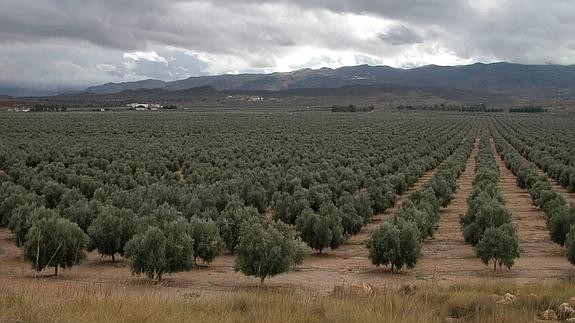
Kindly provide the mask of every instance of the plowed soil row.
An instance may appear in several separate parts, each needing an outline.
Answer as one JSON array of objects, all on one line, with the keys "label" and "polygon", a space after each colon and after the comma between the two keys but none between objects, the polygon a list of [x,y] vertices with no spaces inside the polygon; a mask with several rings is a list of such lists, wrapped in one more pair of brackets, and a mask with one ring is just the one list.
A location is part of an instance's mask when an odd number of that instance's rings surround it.
[{"label": "plowed soil row", "polygon": [[475,159],[478,152],[478,140],[467,162],[465,171],[461,175],[457,181],[458,189],[451,204],[439,211],[441,215],[438,228],[434,236],[426,241],[423,250],[423,258],[418,265],[416,270],[428,275],[438,276],[444,279],[451,277],[466,276],[472,276],[484,270],[484,266],[476,256],[471,246],[465,243],[459,222],[461,215],[467,212],[467,199],[473,188],[473,182],[475,175]]},{"label": "plowed soil row", "polygon": [[546,225],[544,212],[534,205],[527,190],[521,188],[517,185],[516,178],[506,166],[492,143],[492,150],[501,173],[499,185],[507,200],[506,205],[512,213],[513,224],[517,227],[520,242],[521,256],[510,271],[502,270],[494,275],[491,267],[486,266],[477,258],[471,246],[465,244],[459,224],[459,217],[468,210],[467,199],[473,188],[472,184],[474,177],[475,159],[475,150],[468,162],[466,170],[458,180],[459,189],[456,193],[453,202],[446,208],[441,211],[441,217],[438,230],[433,238],[428,240],[424,247],[424,258],[416,268],[417,272],[434,276],[442,280],[460,280],[466,277],[490,279],[495,276],[502,277],[517,278],[523,280],[565,278],[573,274],[573,268],[564,257],[565,249],[551,241]]}]

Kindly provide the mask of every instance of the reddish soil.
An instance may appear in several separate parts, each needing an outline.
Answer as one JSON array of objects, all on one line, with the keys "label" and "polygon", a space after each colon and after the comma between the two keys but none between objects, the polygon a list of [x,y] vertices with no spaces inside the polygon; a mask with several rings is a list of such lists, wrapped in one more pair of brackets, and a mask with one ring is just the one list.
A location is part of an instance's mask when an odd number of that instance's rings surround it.
[{"label": "reddish soil", "polygon": [[460,216],[467,212],[467,199],[473,188],[472,184],[475,176],[475,160],[478,150],[478,142],[476,142],[476,146],[473,150],[464,171],[457,182],[459,189],[455,194],[451,204],[440,211],[440,221],[436,232],[433,237],[427,240],[423,248],[423,258],[415,269],[422,273],[448,280],[459,277],[481,276],[490,273],[489,269],[476,257],[473,248],[469,245],[465,243],[459,222]]},{"label": "reddish soil", "polygon": [[459,217],[467,211],[467,198],[471,192],[475,165],[474,157],[477,151],[472,152],[472,157],[468,162],[466,170],[458,180],[459,189],[456,193],[452,202],[449,206],[441,211],[441,217],[438,229],[434,237],[428,240],[423,249],[424,257],[415,269],[421,273],[433,276],[441,280],[456,280],[466,277],[501,277],[516,278],[523,281],[546,279],[564,279],[573,275],[575,271],[564,256],[565,249],[551,241],[545,222],[545,213],[534,205],[527,190],[519,188],[516,183],[516,178],[507,168],[493,146],[493,150],[501,175],[499,185],[507,200],[506,204],[513,214],[513,221],[517,228],[522,252],[514,267],[510,270],[499,270],[497,274],[492,274],[492,267],[487,267],[477,258],[471,246],[465,244],[459,224]]}]

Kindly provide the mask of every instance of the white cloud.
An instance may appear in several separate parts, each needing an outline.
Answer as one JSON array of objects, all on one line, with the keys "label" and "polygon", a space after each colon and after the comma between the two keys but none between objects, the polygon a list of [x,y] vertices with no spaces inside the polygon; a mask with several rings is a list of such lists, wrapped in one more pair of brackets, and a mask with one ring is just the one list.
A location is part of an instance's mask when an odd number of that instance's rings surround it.
[{"label": "white cloud", "polygon": [[167,64],[168,62],[165,58],[157,54],[157,53],[153,51],[145,52],[141,51],[137,51],[135,52],[125,53],[123,54],[123,58],[130,59],[136,61],[144,60],[152,62],[164,63]]}]

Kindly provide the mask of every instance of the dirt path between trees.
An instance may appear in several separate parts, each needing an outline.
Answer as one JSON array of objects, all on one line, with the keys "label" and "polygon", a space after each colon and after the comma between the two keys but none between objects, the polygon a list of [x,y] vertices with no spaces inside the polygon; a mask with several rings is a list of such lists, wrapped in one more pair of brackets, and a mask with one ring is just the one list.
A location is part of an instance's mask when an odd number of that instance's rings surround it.
[{"label": "dirt path between trees", "polygon": [[372,218],[371,222],[364,226],[361,231],[357,234],[349,238],[345,243],[351,245],[359,244],[363,244],[369,237],[370,233],[374,231],[380,225],[382,221],[391,217],[397,212],[404,202],[414,193],[424,187],[435,174],[437,168],[436,168],[427,172],[410,188],[402,194],[398,195],[395,202],[394,206],[388,209],[381,213],[376,215]]},{"label": "dirt path between trees", "polygon": [[484,266],[480,260],[476,257],[473,248],[469,245],[465,243],[459,222],[461,215],[467,212],[467,199],[473,188],[473,182],[475,175],[475,159],[478,152],[478,140],[467,162],[465,171],[461,175],[457,181],[458,189],[451,203],[440,211],[440,219],[438,228],[433,237],[426,241],[423,248],[423,257],[415,269],[422,273],[445,279],[461,276],[472,276],[484,271]]}]

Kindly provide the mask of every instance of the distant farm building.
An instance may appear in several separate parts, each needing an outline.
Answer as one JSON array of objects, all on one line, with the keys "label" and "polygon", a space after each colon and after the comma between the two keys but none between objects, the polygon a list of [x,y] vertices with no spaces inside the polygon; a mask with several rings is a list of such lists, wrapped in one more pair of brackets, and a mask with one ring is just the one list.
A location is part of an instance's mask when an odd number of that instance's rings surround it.
[{"label": "distant farm building", "polygon": [[136,111],[155,110],[162,108],[163,107],[159,104],[141,103],[131,103],[126,105],[129,109],[135,109]]}]

